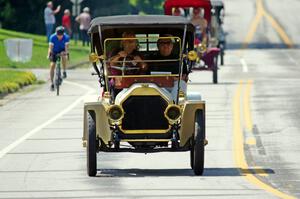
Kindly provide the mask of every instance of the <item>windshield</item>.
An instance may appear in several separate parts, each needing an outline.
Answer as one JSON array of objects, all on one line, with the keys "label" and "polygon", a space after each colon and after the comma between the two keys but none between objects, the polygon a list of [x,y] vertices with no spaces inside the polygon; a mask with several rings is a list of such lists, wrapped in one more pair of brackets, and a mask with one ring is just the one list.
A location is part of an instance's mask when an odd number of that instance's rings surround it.
[{"label": "windshield", "polygon": [[160,76],[165,75],[174,76],[178,76],[180,72],[181,38],[169,35],[164,35],[160,36],[157,34],[143,34],[123,33],[127,37],[117,38],[107,38],[104,43],[105,64],[104,66],[107,72],[108,77],[123,76]]}]

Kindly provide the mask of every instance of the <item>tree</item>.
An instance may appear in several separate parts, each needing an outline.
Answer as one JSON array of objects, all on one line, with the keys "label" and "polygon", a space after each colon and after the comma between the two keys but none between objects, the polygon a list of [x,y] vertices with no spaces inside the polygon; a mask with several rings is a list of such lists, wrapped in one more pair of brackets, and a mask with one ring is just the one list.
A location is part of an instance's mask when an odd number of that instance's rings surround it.
[{"label": "tree", "polygon": [[[2,24],[3,28],[11,29],[13,30],[32,33],[43,34],[45,33],[44,15],[44,10],[46,5],[49,0],[0,0],[0,21]],[[84,0],[81,4],[81,8],[86,6],[90,8],[92,17],[114,15],[141,14],[163,14],[163,10],[162,6],[163,0],[96,0]],[[56,25],[60,25],[64,9],[68,9],[72,11],[72,3],[68,0],[53,0],[54,7],[61,4],[61,12],[56,15]]]},{"label": "tree", "polygon": [[145,14],[163,14],[163,0],[135,0],[136,6],[136,8]]},{"label": "tree", "polygon": [[0,0],[0,21],[1,25],[3,25],[5,26],[6,22],[7,24],[7,19],[11,19],[12,20],[14,19],[13,16],[15,12],[10,3],[8,0]]}]

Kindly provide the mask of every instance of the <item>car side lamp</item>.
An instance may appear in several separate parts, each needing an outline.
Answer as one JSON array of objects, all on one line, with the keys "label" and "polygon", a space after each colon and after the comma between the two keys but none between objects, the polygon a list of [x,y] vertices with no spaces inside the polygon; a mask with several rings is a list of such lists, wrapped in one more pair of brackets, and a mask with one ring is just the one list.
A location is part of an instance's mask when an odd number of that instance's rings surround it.
[{"label": "car side lamp", "polygon": [[107,113],[110,121],[114,124],[117,124],[123,119],[124,115],[124,111],[122,107],[118,105],[114,105],[110,106],[107,110]]},{"label": "car side lamp", "polygon": [[189,51],[187,57],[190,61],[196,61],[196,60],[198,56],[196,51],[192,50],[193,51]]},{"label": "car side lamp", "polygon": [[181,108],[177,105],[169,105],[166,109],[164,113],[165,116],[168,120],[170,124],[174,124],[179,121],[179,120],[181,116]]}]

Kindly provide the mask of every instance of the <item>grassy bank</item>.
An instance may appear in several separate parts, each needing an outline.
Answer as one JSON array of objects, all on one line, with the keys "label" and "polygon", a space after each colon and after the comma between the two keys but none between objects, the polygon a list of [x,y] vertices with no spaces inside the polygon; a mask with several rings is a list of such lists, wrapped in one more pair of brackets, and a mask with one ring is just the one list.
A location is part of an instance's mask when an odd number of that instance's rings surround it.
[{"label": "grassy bank", "polygon": [[[46,41],[46,36],[36,35],[25,33],[18,32],[2,29],[0,29],[0,68],[48,68],[50,62],[46,58],[47,53],[48,49],[48,44]],[[25,38],[32,39],[33,41],[32,58],[30,62],[25,63],[11,62],[7,56],[5,51],[4,40],[10,38]],[[78,42],[77,47],[72,40],[70,46],[70,64],[76,64],[88,60],[89,47],[81,47],[81,42]]]},{"label": "grassy bank", "polygon": [[0,70],[0,95],[11,93],[17,91],[24,86],[35,83],[36,82],[36,78],[34,74],[30,72],[19,71],[5,70]]}]

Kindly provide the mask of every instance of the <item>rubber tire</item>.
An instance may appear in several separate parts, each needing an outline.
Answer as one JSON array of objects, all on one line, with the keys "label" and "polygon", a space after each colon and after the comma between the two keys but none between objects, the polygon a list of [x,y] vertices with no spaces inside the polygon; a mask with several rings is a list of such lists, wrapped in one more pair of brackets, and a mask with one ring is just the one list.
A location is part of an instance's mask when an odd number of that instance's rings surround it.
[{"label": "rubber tire", "polygon": [[59,84],[56,84],[56,95],[59,96],[59,90],[60,92],[59,87],[60,87]]},{"label": "rubber tire", "polygon": [[55,75],[55,85],[56,91],[56,95],[59,96],[59,93],[60,89],[59,91],[60,84],[57,72]]},{"label": "rubber tire", "polygon": [[191,156],[193,155],[191,162],[192,160],[193,162],[193,168],[195,175],[202,175],[204,170],[204,156],[205,148],[204,144],[205,134],[205,126],[204,117],[202,111],[198,111],[196,112],[195,121],[195,129],[194,140],[193,149],[192,147],[193,153],[191,150]]},{"label": "rubber tire", "polygon": [[59,96],[60,92],[60,88],[59,88],[61,84],[61,79],[60,81],[61,75],[60,67],[56,66],[55,71],[55,83],[56,91],[56,95]]},{"label": "rubber tire", "polygon": [[221,50],[220,59],[220,63],[223,67],[224,63],[224,54],[223,50]]},{"label": "rubber tire", "polygon": [[218,63],[217,65],[218,61],[216,56],[214,59],[214,65],[212,73],[213,71],[213,83],[216,84],[218,83]]},{"label": "rubber tire", "polygon": [[92,117],[91,113],[87,113],[88,115],[88,137],[86,150],[87,154],[87,172],[88,176],[92,176],[90,177],[96,176],[97,170],[97,148],[96,131],[96,127],[94,119],[92,119],[96,117]]},{"label": "rubber tire", "polygon": [[194,149],[192,146],[192,149],[190,151],[190,165],[193,170],[194,168]]}]

